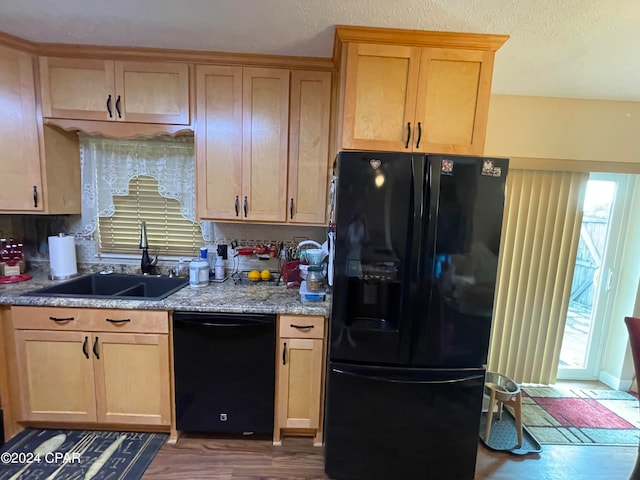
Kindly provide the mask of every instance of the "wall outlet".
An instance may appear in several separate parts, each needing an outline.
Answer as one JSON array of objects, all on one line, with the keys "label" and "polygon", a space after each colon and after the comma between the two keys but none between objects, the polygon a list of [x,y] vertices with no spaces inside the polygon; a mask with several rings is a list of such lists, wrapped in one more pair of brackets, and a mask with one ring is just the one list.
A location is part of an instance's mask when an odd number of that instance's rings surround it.
[{"label": "wall outlet", "polygon": [[217,255],[221,257],[222,257],[223,260],[226,260],[228,256],[227,247],[227,245],[225,244],[221,244],[217,246]]}]

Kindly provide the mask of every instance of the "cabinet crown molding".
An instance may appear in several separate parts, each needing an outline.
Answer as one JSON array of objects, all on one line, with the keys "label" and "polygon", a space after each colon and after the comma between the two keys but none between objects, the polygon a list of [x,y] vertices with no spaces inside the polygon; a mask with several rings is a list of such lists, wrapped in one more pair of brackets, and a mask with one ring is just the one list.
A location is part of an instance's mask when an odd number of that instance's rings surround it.
[{"label": "cabinet crown molding", "polygon": [[115,46],[51,43],[35,43],[0,31],[0,44],[21,50],[34,55],[53,57],[66,57],[78,59],[107,60],[175,62],[199,64],[232,65],[311,70],[334,71],[332,58],[278,55],[268,55],[248,53],[239,53],[197,50],[187,50],[162,48]]},{"label": "cabinet crown molding", "polygon": [[0,45],[16,49],[30,54],[34,54],[36,49],[36,44],[32,42],[23,39],[0,31]]},{"label": "cabinet crown molding", "polygon": [[509,39],[509,35],[453,32],[397,29],[386,28],[350,26],[338,25],[336,29],[333,56],[334,64],[339,66],[341,46],[342,43],[374,43],[390,45],[399,44],[397,45],[446,48],[455,48],[488,51],[496,51]]}]

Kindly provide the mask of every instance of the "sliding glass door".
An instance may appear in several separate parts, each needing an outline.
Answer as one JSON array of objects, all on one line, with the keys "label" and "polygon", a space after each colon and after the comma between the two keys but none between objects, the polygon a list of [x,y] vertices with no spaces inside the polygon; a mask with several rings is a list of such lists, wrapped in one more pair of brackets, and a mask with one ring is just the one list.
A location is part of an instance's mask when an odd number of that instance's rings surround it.
[{"label": "sliding glass door", "polygon": [[614,295],[612,289],[622,258],[622,240],[626,234],[626,226],[629,220],[627,207],[629,194],[630,175],[592,173],[589,178],[584,203],[584,211],[580,234],[580,239],[576,259],[570,299],[559,362],[557,379],[593,379],[597,378],[605,340],[602,335],[606,331],[613,307]]}]

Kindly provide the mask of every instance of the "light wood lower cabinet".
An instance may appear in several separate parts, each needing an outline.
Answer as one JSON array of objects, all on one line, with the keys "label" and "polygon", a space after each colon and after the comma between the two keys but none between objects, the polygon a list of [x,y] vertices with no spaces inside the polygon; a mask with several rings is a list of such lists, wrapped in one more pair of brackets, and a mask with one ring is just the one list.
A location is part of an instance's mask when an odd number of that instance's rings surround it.
[{"label": "light wood lower cabinet", "polygon": [[[14,326],[21,409],[20,421],[80,422],[169,426],[170,422],[170,372],[167,312],[151,312],[33,307],[13,307],[12,312]],[[150,316],[155,316],[158,324],[154,328],[168,333],[141,333],[135,331],[144,330],[143,325],[151,320]],[[100,320],[105,321],[104,331],[100,331]],[[123,333],[112,333],[121,327]]]},{"label": "light wood lower cabinet", "polygon": [[279,320],[279,339],[276,375],[276,407],[274,437],[274,445],[280,445],[283,434],[314,436],[314,445],[322,445],[322,406],[325,360],[325,318],[321,316],[300,316],[280,315]]}]

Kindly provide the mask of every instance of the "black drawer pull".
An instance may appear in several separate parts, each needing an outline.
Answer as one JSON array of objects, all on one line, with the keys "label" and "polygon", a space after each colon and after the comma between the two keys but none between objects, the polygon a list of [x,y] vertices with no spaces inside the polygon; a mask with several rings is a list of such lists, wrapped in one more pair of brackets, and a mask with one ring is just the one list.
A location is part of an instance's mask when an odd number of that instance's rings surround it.
[{"label": "black drawer pull", "polygon": [[286,342],[284,342],[283,353],[282,359],[283,365],[286,365],[286,354],[287,346]]},{"label": "black drawer pull", "polygon": [[73,317],[60,318],[52,317],[50,315],[49,319],[56,322],[64,322],[73,321],[76,319]]},{"label": "black drawer pull", "polygon": [[302,325],[290,324],[290,327],[303,330],[307,329],[313,329],[314,327],[314,325]]},{"label": "black drawer pull", "polygon": [[93,345],[93,352],[96,358],[99,360],[100,358],[98,350],[98,343],[99,337],[96,336]]},{"label": "black drawer pull", "polygon": [[111,319],[107,318],[106,321],[111,323],[118,324],[131,322],[131,319],[121,319],[115,320],[117,319]]}]

